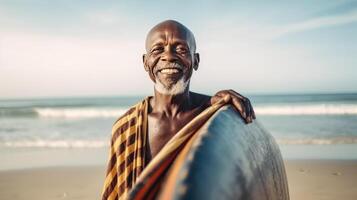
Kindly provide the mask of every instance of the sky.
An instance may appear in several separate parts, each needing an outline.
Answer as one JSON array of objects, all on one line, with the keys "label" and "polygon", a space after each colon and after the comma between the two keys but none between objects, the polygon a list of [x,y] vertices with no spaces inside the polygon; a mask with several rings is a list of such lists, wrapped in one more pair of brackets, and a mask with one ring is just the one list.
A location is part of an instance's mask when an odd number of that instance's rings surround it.
[{"label": "sky", "polygon": [[300,0],[296,1],[165,1],[133,1],[53,0],[49,1],[37,0],[0,0],[0,98],[66,97],[71,96],[148,95],[153,94],[153,85],[143,67],[142,56],[145,52],[144,43],[147,32],[156,24],[167,19],[174,19],[184,24],[194,33],[197,43],[197,50],[201,58],[199,69],[193,75],[190,88],[194,91],[208,94],[212,94],[222,89],[233,89],[243,94],[318,93],[342,93],[357,92],[357,1]]}]

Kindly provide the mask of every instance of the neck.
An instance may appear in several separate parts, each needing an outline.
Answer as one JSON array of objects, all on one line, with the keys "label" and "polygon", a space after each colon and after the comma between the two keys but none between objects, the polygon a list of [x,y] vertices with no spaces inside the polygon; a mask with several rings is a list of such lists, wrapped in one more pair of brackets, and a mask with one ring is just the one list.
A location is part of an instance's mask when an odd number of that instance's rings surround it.
[{"label": "neck", "polygon": [[182,112],[189,110],[191,106],[191,100],[190,96],[189,87],[187,87],[183,93],[172,95],[167,94],[163,94],[154,89],[155,93],[154,97],[151,102],[152,111],[156,113],[162,113],[170,116],[174,116]]}]

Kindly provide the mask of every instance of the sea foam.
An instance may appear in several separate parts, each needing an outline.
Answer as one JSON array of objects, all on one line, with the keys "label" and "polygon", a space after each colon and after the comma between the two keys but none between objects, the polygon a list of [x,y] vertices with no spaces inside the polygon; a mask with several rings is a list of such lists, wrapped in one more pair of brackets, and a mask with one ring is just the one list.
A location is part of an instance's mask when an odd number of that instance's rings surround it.
[{"label": "sea foam", "polygon": [[261,115],[356,115],[357,113],[357,105],[355,104],[326,104],[304,105],[297,105],[292,104],[288,105],[273,105],[259,106],[253,107],[256,113],[256,114]]},{"label": "sea foam", "polygon": [[35,108],[35,112],[37,113],[39,117],[46,118],[98,118],[118,117],[121,115],[128,109],[126,108]]},{"label": "sea foam", "polygon": [[292,139],[284,138],[283,139],[279,138],[276,139],[277,143],[283,145],[325,145],[344,144],[357,144],[357,135],[356,137],[350,136],[352,137],[341,137],[321,138],[296,138]]},{"label": "sea foam", "polygon": [[[254,110],[257,115],[357,115],[357,104],[327,104],[305,105],[297,105],[291,104],[289,105],[277,105],[253,106]],[[35,108],[34,110],[39,117],[46,118],[99,118],[118,117],[124,113],[128,108]]]},{"label": "sea foam", "polygon": [[10,141],[3,143],[4,146],[9,147],[15,147],[13,148],[20,147],[30,147],[51,148],[99,148],[103,147],[108,146],[108,142],[100,140],[49,140],[40,139],[36,140],[32,140],[14,141]]},{"label": "sea foam", "polygon": [[[72,148],[97,148],[108,147],[109,141],[102,140],[96,139],[98,140],[56,140],[38,139],[36,140],[9,141],[0,144],[2,146],[13,148],[55,148],[53,149],[59,148],[63,149]],[[357,137],[351,137],[342,137],[320,138],[277,138],[276,140],[279,145],[325,145],[348,144],[357,144]]]}]

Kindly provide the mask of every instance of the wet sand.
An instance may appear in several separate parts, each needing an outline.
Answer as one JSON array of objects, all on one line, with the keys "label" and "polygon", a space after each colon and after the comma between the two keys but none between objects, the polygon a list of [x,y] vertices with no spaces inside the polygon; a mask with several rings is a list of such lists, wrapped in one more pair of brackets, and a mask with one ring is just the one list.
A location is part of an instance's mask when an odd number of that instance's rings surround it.
[{"label": "wet sand", "polygon": [[[8,200],[18,200],[22,199],[33,200],[43,200],[60,199],[93,200],[100,199],[101,188],[104,178],[105,166],[75,166],[73,167],[54,167],[27,169],[7,170],[0,171],[0,199]],[[302,199],[306,200],[331,199],[341,199],[348,200],[357,199],[357,160],[289,160],[285,162],[289,185],[290,194],[291,200],[298,200]]]}]

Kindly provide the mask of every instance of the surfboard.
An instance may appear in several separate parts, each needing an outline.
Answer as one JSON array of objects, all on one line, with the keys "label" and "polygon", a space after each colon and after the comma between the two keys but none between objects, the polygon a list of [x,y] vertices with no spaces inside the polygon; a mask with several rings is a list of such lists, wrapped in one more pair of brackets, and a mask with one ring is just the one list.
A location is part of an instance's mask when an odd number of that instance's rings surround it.
[{"label": "surfboard", "polygon": [[[183,161],[175,165],[175,169],[171,169],[167,176],[166,181],[160,190],[161,196],[165,199],[194,200],[240,199],[249,200],[288,200],[289,196],[287,179],[283,161],[279,148],[271,134],[256,120],[253,123],[245,124],[237,112],[230,106],[224,106],[215,113],[204,126],[200,128],[198,137],[191,146]],[[176,178],[169,178],[173,176]]]}]

